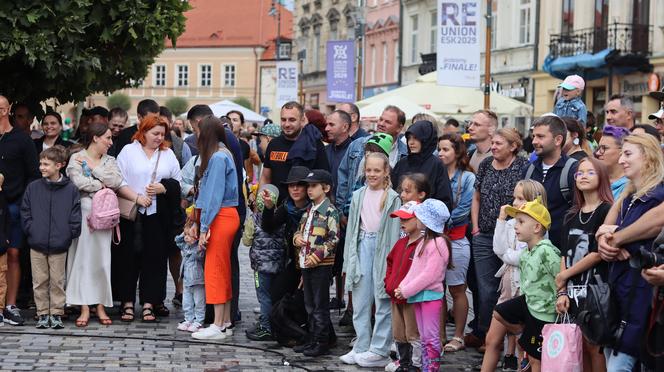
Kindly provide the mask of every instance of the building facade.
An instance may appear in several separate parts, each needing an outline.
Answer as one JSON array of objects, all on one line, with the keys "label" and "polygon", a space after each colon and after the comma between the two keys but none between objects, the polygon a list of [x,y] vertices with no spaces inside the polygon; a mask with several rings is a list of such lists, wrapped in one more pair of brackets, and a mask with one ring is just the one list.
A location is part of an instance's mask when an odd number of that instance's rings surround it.
[{"label": "building facade", "polygon": [[365,17],[366,21],[365,32],[363,68],[363,99],[395,88],[399,86],[400,50],[399,38],[400,34],[400,0],[367,0],[365,7]]},{"label": "building facade", "polygon": [[[575,73],[583,75],[586,80],[584,99],[589,112],[594,112],[598,123],[604,123],[603,107],[611,94],[623,94],[634,99],[637,115],[637,122],[647,122],[647,116],[658,109],[659,102],[648,96],[648,92],[661,89],[661,80],[664,75],[664,35],[661,31],[664,27],[664,0],[639,0],[629,1],[607,0],[554,0],[541,3],[538,67],[539,72],[533,76],[535,83],[535,114],[539,115],[552,109],[557,86],[565,75]],[[594,68],[585,70],[581,66],[591,63]]]},{"label": "building facade", "polygon": [[[134,117],[137,103],[144,98],[152,98],[162,105],[171,97],[181,97],[186,99],[190,105],[215,103],[222,100],[243,97],[251,101],[254,111],[261,112],[261,106],[268,106],[266,112],[274,111],[269,100],[261,101],[260,91],[262,86],[263,68],[274,67],[275,55],[274,47],[278,31],[282,37],[280,46],[282,59],[291,59],[290,52],[293,24],[292,13],[284,7],[264,0],[245,0],[241,2],[230,1],[222,7],[214,0],[189,0],[193,8],[185,14],[187,18],[186,31],[178,38],[176,49],[167,40],[167,47],[156,60],[138,87],[122,90],[133,100],[129,115]],[[87,106],[101,105],[106,107],[106,96],[96,94],[87,100]]]},{"label": "building facade", "polygon": [[[326,45],[328,41],[339,40],[356,40],[356,29],[362,24],[361,19],[362,8],[357,6],[357,0],[296,0],[293,13],[295,33],[294,44],[294,54],[300,62],[300,76],[305,107],[319,109],[324,112],[330,112],[336,103],[327,100],[326,69]],[[356,48],[360,45],[356,42]]]}]

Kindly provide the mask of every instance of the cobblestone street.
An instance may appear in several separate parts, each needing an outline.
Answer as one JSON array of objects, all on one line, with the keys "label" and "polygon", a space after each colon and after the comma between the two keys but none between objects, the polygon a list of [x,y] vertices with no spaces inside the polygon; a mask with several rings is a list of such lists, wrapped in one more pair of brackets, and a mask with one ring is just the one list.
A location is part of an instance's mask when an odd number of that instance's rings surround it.
[{"label": "cobblestone street", "polygon": [[[182,315],[181,310],[167,304],[171,310],[171,317],[162,318],[159,324],[142,323],[138,321],[131,323],[120,322],[118,316],[112,316],[115,323],[111,326],[101,326],[96,318],[91,318],[88,328],[75,328],[73,320],[67,320],[65,330],[39,330],[34,327],[33,313],[25,314],[29,320],[26,326],[14,327],[7,325],[0,327],[0,370],[99,371],[129,370],[176,371],[235,371],[306,370],[313,371],[330,370],[339,371],[368,370],[342,364],[337,357],[348,351],[348,343],[353,336],[346,330],[337,328],[338,343],[329,356],[317,359],[307,358],[288,349],[279,347],[275,342],[252,342],[245,337],[245,330],[251,327],[256,317],[252,309],[258,305],[253,284],[253,277],[249,267],[248,249],[240,247],[240,263],[242,268],[240,305],[243,321],[237,324],[233,337],[218,343],[209,343],[193,340],[188,333],[177,331],[176,326]],[[481,362],[481,355],[473,350],[444,355],[442,371],[469,371]],[[338,323],[338,311],[333,311],[333,322]],[[169,278],[169,300],[173,291],[172,282]]]}]

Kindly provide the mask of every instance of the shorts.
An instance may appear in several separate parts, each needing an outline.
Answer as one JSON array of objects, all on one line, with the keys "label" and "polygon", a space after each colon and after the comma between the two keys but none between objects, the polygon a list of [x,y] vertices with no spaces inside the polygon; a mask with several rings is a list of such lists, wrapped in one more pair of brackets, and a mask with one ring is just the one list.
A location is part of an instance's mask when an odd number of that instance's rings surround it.
[{"label": "shorts", "polygon": [[20,248],[23,246],[25,237],[21,226],[20,207],[20,200],[13,203],[7,205],[9,221],[8,239],[10,248]]},{"label": "shorts", "polygon": [[445,279],[446,286],[456,286],[466,284],[467,275],[470,259],[470,243],[465,237],[464,238],[452,241],[451,243],[452,251],[451,259],[453,268],[446,270]]},{"label": "shorts", "polygon": [[518,341],[520,346],[531,356],[541,361],[542,332],[543,326],[548,323],[533,317],[528,309],[526,302],[525,295],[522,295],[497,305],[496,304],[495,310],[505,321],[511,324],[519,324],[524,326],[523,331]]}]

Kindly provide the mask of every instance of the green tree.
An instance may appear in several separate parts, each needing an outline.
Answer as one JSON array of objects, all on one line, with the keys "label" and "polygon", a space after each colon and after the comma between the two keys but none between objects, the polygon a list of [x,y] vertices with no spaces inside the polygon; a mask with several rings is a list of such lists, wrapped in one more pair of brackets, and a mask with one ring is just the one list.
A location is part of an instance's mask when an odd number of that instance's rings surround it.
[{"label": "green tree", "polygon": [[251,101],[248,98],[244,97],[238,97],[234,99],[233,98],[233,102],[250,110],[253,110]]},{"label": "green tree", "polygon": [[118,92],[113,94],[107,98],[107,106],[109,110],[116,107],[122,108],[123,110],[128,111],[131,107],[131,100],[129,96],[122,93]]},{"label": "green tree", "polygon": [[165,47],[165,40],[169,38],[174,47],[176,39],[184,32],[186,18],[183,13],[190,8],[186,0],[61,0],[53,1],[31,0],[0,1],[0,44],[0,70],[3,76],[0,80],[0,92],[13,101],[41,101],[51,97],[63,102],[76,102],[95,92],[109,93],[134,85],[146,76],[150,66]]},{"label": "green tree", "polygon": [[174,116],[178,116],[185,112],[187,112],[189,108],[189,103],[185,98],[179,97],[172,97],[167,100],[164,105],[172,112]]}]

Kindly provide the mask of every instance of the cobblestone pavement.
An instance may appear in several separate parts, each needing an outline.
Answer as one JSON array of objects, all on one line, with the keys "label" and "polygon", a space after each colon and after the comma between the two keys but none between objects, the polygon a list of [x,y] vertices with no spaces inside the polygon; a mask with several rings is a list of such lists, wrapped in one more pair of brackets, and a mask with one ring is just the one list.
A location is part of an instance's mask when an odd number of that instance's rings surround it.
[{"label": "cobblestone pavement", "polygon": [[[182,317],[181,310],[171,307],[171,316],[160,320],[158,324],[142,323],[138,321],[131,323],[120,322],[117,316],[112,316],[114,323],[110,326],[101,326],[96,318],[92,318],[87,328],[76,328],[72,320],[67,321],[63,330],[39,330],[34,327],[33,313],[24,312],[30,319],[24,327],[0,326],[0,371],[22,370],[75,371],[149,370],[154,371],[272,371],[302,370],[317,371],[329,370],[338,371],[371,370],[342,364],[337,357],[349,351],[347,345],[353,335],[347,330],[337,328],[338,343],[329,356],[315,359],[304,357],[278,345],[274,342],[252,342],[245,337],[245,330],[251,327],[255,320],[253,309],[258,306],[253,285],[253,276],[249,266],[248,249],[240,247],[240,262],[242,269],[240,306],[243,321],[237,324],[233,337],[217,343],[196,341],[191,338],[188,333],[177,331],[176,326]],[[481,362],[481,355],[473,350],[444,355],[442,371],[469,371]],[[172,298],[173,286],[169,276],[169,299]],[[337,325],[338,319],[337,311],[333,311],[333,320]]]}]

